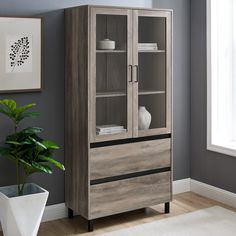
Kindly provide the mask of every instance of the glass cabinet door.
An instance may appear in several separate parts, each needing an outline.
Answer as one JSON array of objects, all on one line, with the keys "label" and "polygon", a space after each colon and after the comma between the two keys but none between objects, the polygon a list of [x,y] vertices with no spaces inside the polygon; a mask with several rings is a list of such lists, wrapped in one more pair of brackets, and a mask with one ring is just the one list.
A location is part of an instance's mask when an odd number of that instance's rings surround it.
[{"label": "glass cabinet door", "polygon": [[132,43],[130,33],[131,15],[130,10],[124,9],[112,9],[99,7],[91,9],[91,27],[90,34],[91,41],[90,60],[91,86],[90,84],[91,100],[91,132],[92,142],[105,141],[130,137],[132,137],[132,91],[131,72],[132,56],[130,48]]},{"label": "glass cabinet door", "polygon": [[171,110],[171,61],[172,63],[171,54],[171,12],[143,11],[139,11],[135,11],[134,16],[134,22],[136,22],[136,26],[134,29],[133,45],[135,78],[134,91],[135,110],[134,115],[134,136],[142,136],[162,134],[170,132]]}]

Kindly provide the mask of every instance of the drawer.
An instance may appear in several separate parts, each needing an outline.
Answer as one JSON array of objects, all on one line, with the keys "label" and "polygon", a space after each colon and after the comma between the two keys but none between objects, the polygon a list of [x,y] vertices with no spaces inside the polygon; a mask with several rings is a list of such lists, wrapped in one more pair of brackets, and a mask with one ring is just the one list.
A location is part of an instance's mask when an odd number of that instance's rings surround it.
[{"label": "drawer", "polygon": [[167,202],[171,200],[171,174],[172,173],[168,172],[161,173],[149,175],[122,180],[102,184],[94,185],[90,186],[90,211],[89,218],[93,219],[109,215],[142,208],[162,203]]},{"label": "drawer", "polygon": [[115,176],[121,175],[154,169],[165,167],[170,167],[171,159],[170,149],[171,149],[170,139],[164,139],[160,140],[157,140],[141,142],[125,144],[90,149],[90,179],[92,180]]}]

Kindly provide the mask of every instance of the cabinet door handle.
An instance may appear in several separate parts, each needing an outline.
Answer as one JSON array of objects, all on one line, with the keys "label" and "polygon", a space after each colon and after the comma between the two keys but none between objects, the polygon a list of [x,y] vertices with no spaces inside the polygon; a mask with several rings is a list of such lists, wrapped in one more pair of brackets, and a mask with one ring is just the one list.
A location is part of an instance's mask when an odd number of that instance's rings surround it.
[{"label": "cabinet door handle", "polygon": [[134,66],[136,69],[136,79],[135,83],[138,83],[139,81],[139,66],[138,65],[134,65]]},{"label": "cabinet door handle", "polygon": [[133,66],[132,65],[128,65],[128,69],[130,69],[130,80],[128,82],[132,83],[133,81]]}]

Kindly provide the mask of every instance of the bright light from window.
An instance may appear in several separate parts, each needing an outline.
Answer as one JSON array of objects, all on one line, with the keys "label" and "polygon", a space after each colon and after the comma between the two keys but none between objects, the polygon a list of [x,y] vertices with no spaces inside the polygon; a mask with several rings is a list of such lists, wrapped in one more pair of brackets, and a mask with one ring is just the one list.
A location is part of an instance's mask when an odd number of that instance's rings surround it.
[{"label": "bright light from window", "polygon": [[230,155],[236,156],[236,0],[208,0],[207,13],[207,43],[208,59],[207,63],[208,73],[208,132],[208,141],[207,146],[209,150],[221,152]]}]

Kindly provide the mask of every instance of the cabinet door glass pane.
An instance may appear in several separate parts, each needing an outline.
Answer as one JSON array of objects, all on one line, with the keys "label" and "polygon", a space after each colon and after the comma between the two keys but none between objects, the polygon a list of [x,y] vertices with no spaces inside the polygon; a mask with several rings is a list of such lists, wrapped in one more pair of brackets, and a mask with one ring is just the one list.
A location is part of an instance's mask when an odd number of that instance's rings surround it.
[{"label": "cabinet door glass pane", "polygon": [[[96,17],[96,41],[97,45],[96,52],[96,135],[104,135],[122,133],[127,133],[127,66],[127,16],[117,15],[98,15]],[[100,41],[108,39],[115,42],[115,47],[112,49],[101,47]]]},{"label": "cabinet door glass pane", "polygon": [[[149,17],[139,16],[138,54],[138,61],[139,65],[138,70],[138,82],[139,87],[138,91],[139,97],[139,130],[147,129],[164,128],[166,127],[166,17]],[[144,112],[148,111],[151,115],[151,122],[149,126],[146,117],[142,118]]]}]

